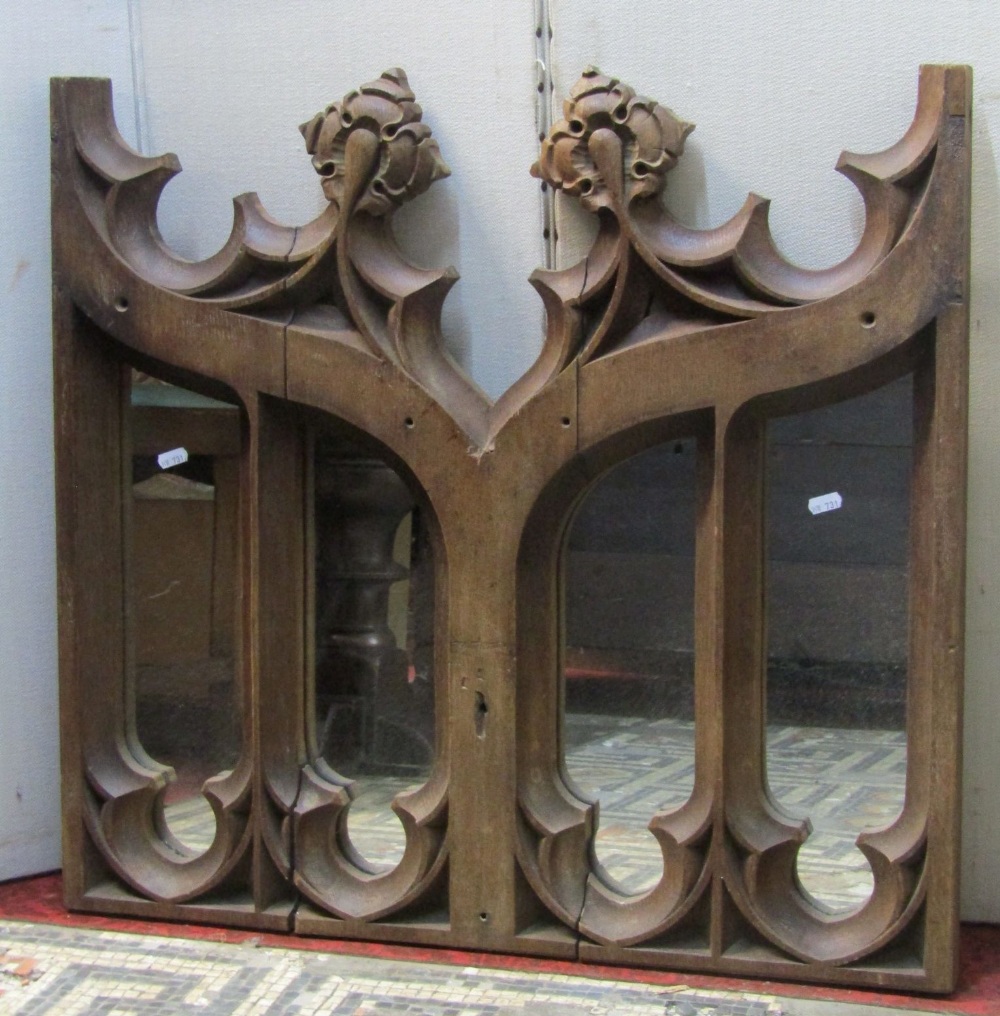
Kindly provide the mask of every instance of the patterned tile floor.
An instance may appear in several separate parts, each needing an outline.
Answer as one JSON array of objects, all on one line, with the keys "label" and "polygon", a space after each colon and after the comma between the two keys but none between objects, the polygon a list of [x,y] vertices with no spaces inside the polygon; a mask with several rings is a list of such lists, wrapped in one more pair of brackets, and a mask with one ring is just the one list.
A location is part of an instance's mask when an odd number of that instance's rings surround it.
[{"label": "patterned tile floor", "polygon": [[[873,1016],[890,1016],[890,1011],[863,1003],[796,998],[698,987],[603,980],[569,974],[441,965],[258,946],[253,938],[243,945],[4,921],[0,921],[0,1014],[23,1016],[180,1016],[203,1013],[212,1016],[374,1016],[379,1013],[412,1016],[515,1016],[534,1013],[543,1016]],[[910,1010],[892,1009],[896,1016],[917,1015]],[[946,1010],[921,1006],[922,1012]]]},{"label": "patterned tile floor", "polygon": [[[800,852],[799,875],[805,891],[834,911],[855,909],[867,899],[872,889],[871,870],[854,842],[859,831],[886,826],[901,810],[905,785],[906,742],[902,731],[778,727],[768,730],[768,771],[772,794],[792,818],[809,818],[814,830]],[[694,782],[694,730],[692,722],[571,713],[566,719],[567,769],[578,786],[600,801],[600,824],[594,849],[604,869],[628,891],[639,892],[655,884],[663,868],[659,848],[646,826],[653,813],[678,807],[687,800]],[[369,859],[392,865],[403,855],[403,829],[389,807],[394,795],[413,785],[408,777],[381,776],[359,780],[360,795],[351,808],[348,827],[356,847]],[[167,808],[170,827],[187,845],[201,849],[210,842],[215,822],[206,801],[199,796]]]}]

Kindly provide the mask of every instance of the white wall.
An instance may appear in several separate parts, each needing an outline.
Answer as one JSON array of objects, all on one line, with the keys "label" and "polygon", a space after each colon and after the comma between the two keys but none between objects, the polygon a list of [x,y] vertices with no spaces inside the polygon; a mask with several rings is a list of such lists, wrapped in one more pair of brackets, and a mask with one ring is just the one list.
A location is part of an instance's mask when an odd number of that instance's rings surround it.
[{"label": "white wall", "polygon": [[[395,63],[405,68],[454,175],[397,216],[403,245],[420,264],[456,264],[463,278],[445,306],[448,337],[480,383],[495,396],[529,363],[539,344],[540,310],[525,277],[542,259],[540,191],[526,171],[536,155],[533,0],[348,3],[344,0],[297,0],[279,6],[265,0],[135,0],[131,3],[38,0],[30,5],[0,0],[5,26],[0,62],[5,160],[0,161],[0,292],[5,330],[0,346],[0,464],[4,493],[0,531],[0,879],[57,864],[57,779],[47,235],[47,76],[58,72],[113,76],[120,127],[149,153],[176,150],[187,168],[161,202],[161,228],[179,251],[201,256],[220,244],[228,230],[230,196],[256,188],[275,217],[299,223],[318,209],[318,191],[296,127],[322,106]],[[774,198],[771,222],[786,254],[810,267],[832,263],[851,249],[863,214],[856,193],[831,169],[841,148],[876,150],[898,139],[912,115],[919,62],[970,62],[975,68],[972,395],[964,915],[1000,921],[1000,780],[1000,740],[993,733],[1000,640],[1000,530],[992,505],[1000,501],[997,382],[1000,377],[1000,192],[995,157],[1000,134],[1000,6],[974,0],[944,4],[920,0],[881,5],[851,0],[835,4],[682,2],[596,4],[589,0],[550,0],[555,91],[561,96],[587,64],[596,64],[700,124],[669,184],[668,202],[679,217],[702,228],[728,218],[751,189]],[[560,205],[560,260],[572,260],[588,228]],[[133,71],[141,102],[132,102]]]},{"label": "white wall", "polygon": [[120,85],[115,108],[126,137],[135,137],[127,9],[114,0],[64,2],[47,0],[31,4],[0,0],[0,205],[0,571],[0,879],[59,867],[58,714],[56,679],[49,218],[49,75],[75,74],[112,76]]}]

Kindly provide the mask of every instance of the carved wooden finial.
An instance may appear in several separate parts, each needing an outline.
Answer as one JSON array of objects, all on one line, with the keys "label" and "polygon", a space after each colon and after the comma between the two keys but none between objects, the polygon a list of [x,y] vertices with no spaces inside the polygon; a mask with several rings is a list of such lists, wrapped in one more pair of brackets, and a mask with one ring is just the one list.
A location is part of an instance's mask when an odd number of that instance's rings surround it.
[{"label": "carved wooden finial", "polygon": [[625,207],[637,198],[654,196],[663,189],[666,174],[676,163],[683,151],[686,138],[695,126],[676,117],[673,112],[651,99],[636,95],[633,89],[617,79],[603,75],[596,67],[587,67],[564,103],[564,118],[555,124],[543,142],[540,160],[532,167],[532,174],[553,186],[581,199],[583,205],[591,210],[620,203]]},{"label": "carved wooden finial", "polygon": [[324,193],[329,200],[344,208],[345,196],[351,188],[348,151],[366,149],[368,164],[363,166],[367,177],[358,181],[355,209],[375,215],[387,215],[403,203],[428,189],[434,181],[450,174],[428,126],[421,122],[422,114],[402,68],[389,68],[376,80],[348,93],[341,102],[335,102],[300,127],[315,169],[321,177]]}]

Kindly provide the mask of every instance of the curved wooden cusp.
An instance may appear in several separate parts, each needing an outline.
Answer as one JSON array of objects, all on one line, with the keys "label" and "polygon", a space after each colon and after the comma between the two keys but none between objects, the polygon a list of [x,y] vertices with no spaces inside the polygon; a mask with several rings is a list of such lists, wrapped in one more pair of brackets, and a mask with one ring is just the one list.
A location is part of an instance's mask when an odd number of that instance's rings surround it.
[{"label": "curved wooden cusp", "polygon": [[328,262],[327,254],[334,241],[338,219],[337,206],[331,206],[312,222],[300,228],[284,226],[267,215],[256,194],[244,194],[234,199],[234,223],[228,240],[216,254],[196,263],[182,258],[168,249],[157,226],[157,205],[163,189],[182,167],[174,154],[148,158],[132,150],[122,138],[113,119],[110,87],[105,86],[86,97],[91,101],[74,103],[70,109],[72,138],[78,157],[76,186],[93,227],[141,280],[169,291],[210,300],[227,309],[255,310],[290,299],[297,285]]},{"label": "curved wooden cusp", "polygon": [[413,793],[398,796],[391,806],[407,835],[403,857],[390,869],[369,864],[352,846],[347,830],[347,814],[351,801],[351,784],[344,784],[319,762],[305,770],[303,788],[296,806],[296,840],[298,855],[294,881],[305,896],[322,909],[344,920],[374,921],[405,910],[438,889],[448,861],[444,838],[447,815],[446,781],[433,779]]},{"label": "curved wooden cusp", "polygon": [[88,774],[89,791],[85,819],[86,828],[114,874],[137,893],[163,902],[182,903],[202,897],[224,886],[249,855],[251,835],[249,823],[249,766],[239,773],[224,773],[206,783],[203,792],[213,811],[215,830],[211,844],[203,851],[192,850],[172,835],[163,817],[163,797],[167,786],[159,773],[144,772],[134,761],[129,767],[134,775],[134,788],[111,785],[107,766],[94,765]]}]

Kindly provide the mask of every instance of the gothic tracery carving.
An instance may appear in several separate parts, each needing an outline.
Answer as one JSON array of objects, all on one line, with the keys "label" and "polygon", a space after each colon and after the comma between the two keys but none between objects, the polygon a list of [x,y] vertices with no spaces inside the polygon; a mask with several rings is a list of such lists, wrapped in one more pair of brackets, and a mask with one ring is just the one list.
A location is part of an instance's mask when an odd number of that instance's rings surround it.
[{"label": "gothic tracery carving", "polygon": [[[494,406],[456,366],[441,343],[440,308],[456,273],[408,265],[392,239],[391,214],[448,172],[402,71],[391,69],[301,127],[329,205],[312,223],[291,228],[272,221],[253,194],[236,198],[232,235],[217,255],[193,264],[170,252],[156,228],[156,199],[180,166],[172,155],[146,159],[125,146],[113,124],[108,83],[74,79],[54,83],[54,221],[65,745],[68,796],[67,893],[75,908],[217,919],[301,931],[834,981],[945,990],[953,977],[959,662],[949,653],[960,637],[969,77],[965,68],[924,68],[916,116],[904,139],[882,154],[842,156],[837,168],[862,192],[867,216],[859,246],[837,267],[809,272],[782,259],[767,229],[767,202],[753,194],[732,221],[700,231],[679,224],[658,200],[692,125],[592,68],[574,88],[532,171],[600,217],[597,239],[580,265],[531,277],[546,306],[546,335],[537,363]],[[830,920],[797,891],[793,865],[806,831],[770,801],[763,769],[761,693],[761,431],[768,416],[852,394],[911,370],[917,375],[918,455],[912,585],[910,764],[907,803],[896,824],[859,840],[876,876],[873,897],[858,913]],[[695,435],[705,458],[697,547],[696,787],[685,806],[650,818],[665,864],[659,885],[637,897],[621,893],[591,861],[597,809],[564,778],[559,743],[558,554],[566,519],[588,483],[615,462],[658,441]],[[168,775],[139,746],[119,690],[127,680],[124,658],[107,663],[106,645],[123,644],[121,542],[119,358],[228,394],[242,405],[249,437],[243,476],[245,752],[236,768],[204,788],[217,822],[214,844],[196,857],[174,848],[157,817]],[[437,753],[429,780],[393,805],[407,833],[404,859],[388,873],[366,867],[342,833],[351,787],[305,743],[303,435],[315,419],[368,444],[400,470],[427,517],[436,564]]]}]

